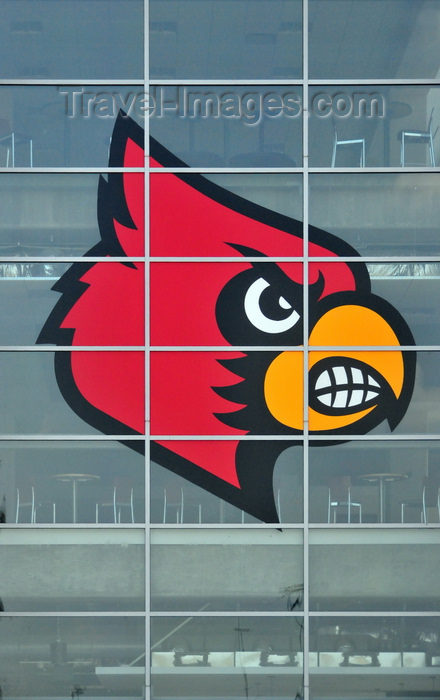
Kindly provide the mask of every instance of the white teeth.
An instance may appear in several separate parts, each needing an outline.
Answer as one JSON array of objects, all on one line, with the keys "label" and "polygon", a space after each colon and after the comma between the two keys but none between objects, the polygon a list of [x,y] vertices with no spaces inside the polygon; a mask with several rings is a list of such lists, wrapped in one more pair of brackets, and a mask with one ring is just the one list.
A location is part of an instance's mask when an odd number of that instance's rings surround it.
[{"label": "white teeth", "polygon": [[352,378],[354,383],[359,384],[363,384],[364,380],[363,374],[361,370],[357,368],[352,368],[351,373],[352,371]]},{"label": "white teeth", "polygon": [[342,384],[347,383],[347,374],[345,368],[341,366],[337,367],[333,367],[333,371],[336,382],[336,384]]},{"label": "white teeth", "polygon": [[324,371],[318,378],[316,383],[315,388],[318,389],[329,387],[331,384],[330,376],[328,372],[329,371]]},{"label": "white teeth", "polygon": [[345,408],[348,404],[348,393],[347,389],[342,391],[337,391],[335,397],[334,404],[333,402],[333,407],[338,408]]},{"label": "white teeth", "polygon": [[364,396],[364,391],[359,389],[355,389],[352,393],[349,403],[349,407],[356,406],[362,403]]},{"label": "white teeth", "polygon": [[332,394],[324,394],[319,397],[320,401],[324,404],[330,407],[332,406]]},{"label": "white teeth", "polygon": [[322,372],[316,380],[314,390],[318,393],[316,397],[324,406],[337,409],[356,408],[362,409],[363,405],[374,400],[379,396],[380,384],[367,372],[357,367],[352,369],[348,366],[338,365]]}]

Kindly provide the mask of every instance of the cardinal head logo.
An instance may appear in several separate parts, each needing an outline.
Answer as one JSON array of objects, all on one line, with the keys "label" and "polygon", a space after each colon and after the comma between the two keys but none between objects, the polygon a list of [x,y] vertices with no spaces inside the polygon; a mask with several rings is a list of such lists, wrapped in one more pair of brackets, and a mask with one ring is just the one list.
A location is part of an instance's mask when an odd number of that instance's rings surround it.
[{"label": "cardinal head logo", "polygon": [[[358,256],[355,250],[341,239],[315,227],[309,227],[308,255],[315,259],[305,272],[302,262],[273,262],[278,258],[300,258],[304,252],[302,223],[242,198],[198,174],[163,170],[183,164],[166,149],[151,139],[150,213],[149,336],[151,342],[149,388],[151,412],[151,456],[154,461],[265,522],[278,522],[272,483],[275,461],[284,449],[300,442],[306,415],[310,435],[326,435],[337,440],[367,433],[386,420],[393,430],[407,411],[414,385],[415,353],[400,348],[414,345],[412,334],[399,312],[387,301],[371,293],[369,273],[361,259],[349,263],[338,258]],[[117,172],[101,177],[98,192],[98,220],[101,239],[86,256],[110,257],[105,261],[74,263],[53,288],[61,294],[37,341],[72,347],[55,353],[55,372],[59,388],[71,408],[87,423],[108,435],[140,437],[145,434],[145,283],[144,248],[144,174]],[[111,143],[109,166],[144,167],[143,129],[122,113],[117,119]],[[142,440],[125,440],[126,445],[141,452]],[[307,284],[308,306],[304,313],[304,289]],[[306,359],[303,350],[305,336],[310,346]],[[304,392],[309,399],[304,410]]]}]

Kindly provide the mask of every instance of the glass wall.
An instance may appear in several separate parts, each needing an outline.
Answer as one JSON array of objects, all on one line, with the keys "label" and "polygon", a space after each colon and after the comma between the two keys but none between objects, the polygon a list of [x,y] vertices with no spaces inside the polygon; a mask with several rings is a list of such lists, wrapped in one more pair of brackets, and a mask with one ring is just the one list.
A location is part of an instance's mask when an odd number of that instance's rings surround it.
[{"label": "glass wall", "polygon": [[261,698],[306,700],[438,697],[440,692],[440,607],[438,589],[440,514],[440,254],[438,181],[440,108],[438,33],[440,5],[434,0],[2,0],[0,58],[0,676],[1,698],[107,697],[170,700]]}]

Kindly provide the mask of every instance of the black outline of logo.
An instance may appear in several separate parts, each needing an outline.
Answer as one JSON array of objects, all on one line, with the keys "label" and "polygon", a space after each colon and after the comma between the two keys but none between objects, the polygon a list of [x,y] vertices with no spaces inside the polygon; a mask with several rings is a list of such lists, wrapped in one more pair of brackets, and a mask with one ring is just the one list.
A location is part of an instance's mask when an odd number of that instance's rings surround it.
[{"label": "black outline of logo", "polygon": [[[278,518],[273,495],[272,476],[276,458],[288,447],[299,444],[298,431],[280,429],[279,434],[286,435],[287,440],[242,440],[237,436],[236,466],[241,488],[236,487],[157,443],[151,442],[151,458],[165,468],[263,521],[278,523]],[[357,257],[360,261],[343,263],[351,269],[356,285],[356,292],[341,292],[329,295],[318,302],[319,314],[311,318],[311,329],[326,309],[352,302],[373,309],[390,322],[401,344],[407,346],[414,345],[414,340],[406,323],[397,311],[386,301],[372,294],[368,271],[358,252],[343,240],[321,229],[309,226],[309,241],[327,249],[339,257]],[[123,173],[109,173],[107,179],[100,177],[98,191],[98,223],[101,239],[85,256],[125,256],[114,230],[113,219],[130,228],[135,228],[124,197]],[[72,372],[70,351],[55,352],[55,370],[58,386],[67,403],[84,421],[104,434],[140,436],[140,440],[121,441],[124,445],[144,454],[144,440],[140,434],[114,418],[90,405],[77,388]],[[303,235],[303,222],[272,211],[226,190],[199,174],[178,172],[175,176],[214,201],[245,216],[301,239]],[[79,280],[96,262],[72,263],[72,265],[52,288],[62,295],[47,320],[36,342],[72,346],[74,329],[61,329],[61,322],[88,286]],[[401,396],[384,402],[380,420],[372,419],[370,414],[350,428],[331,431],[331,435],[346,434],[365,434],[387,417],[393,430],[407,410],[412,394],[415,376],[415,351],[402,352],[405,364],[405,381]],[[127,140],[132,139],[139,147],[144,148],[144,133],[141,127],[121,112],[116,121],[111,144],[109,162],[109,167],[122,167]],[[151,137],[150,142],[151,156],[164,167],[178,168],[187,165]],[[328,437],[328,441],[316,443],[322,446],[344,441]],[[118,264],[134,267],[131,262]]]}]

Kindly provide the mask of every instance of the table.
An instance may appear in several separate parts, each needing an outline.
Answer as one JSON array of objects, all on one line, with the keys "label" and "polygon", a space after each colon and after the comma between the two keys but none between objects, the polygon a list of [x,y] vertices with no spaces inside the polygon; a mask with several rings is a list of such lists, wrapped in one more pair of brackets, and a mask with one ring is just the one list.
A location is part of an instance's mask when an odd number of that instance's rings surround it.
[{"label": "table", "polygon": [[72,503],[73,523],[77,523],[77,484],[80,482],[85,482],[96,479],[100,479],[100,477],[96,475],[91,474],[75,473],[66,473],[62,474],[56,474],[51,477],[60,481],[68,482],[72,483]]},{"label": "table", "polygon": [[385,509],[385,484],[403,480],[408,478],[408,474],[402,473],[394,473],[385,472],[381,473],[372,473],[360,475],[358,479],[373,484],[377,483],[379,490],[379,509],[380,523],[384,523]]}]

